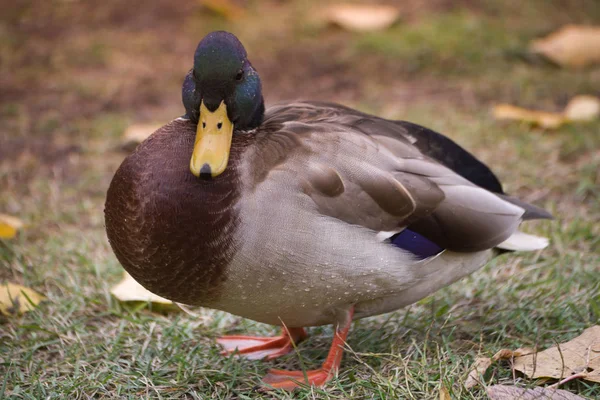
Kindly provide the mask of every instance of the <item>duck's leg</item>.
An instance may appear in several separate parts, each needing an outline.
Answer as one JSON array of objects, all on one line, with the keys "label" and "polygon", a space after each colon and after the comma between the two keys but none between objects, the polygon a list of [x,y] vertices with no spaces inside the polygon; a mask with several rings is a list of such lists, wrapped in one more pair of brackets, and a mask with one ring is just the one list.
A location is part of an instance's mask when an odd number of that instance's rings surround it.
[{"label": "duck's leg", "polygon": [[265,389],[278,389],[293,390],[298,387],[306,385],[311,386],[321,386],[331,379],[338,370],[343,354],[343,348],[352,322],[353,308],[348,311],[343,324],[337,326],[331,347],[327,357],[321,368],[316,370],[302,371],[288,371],[271,369],[263,379]]},{"label": "duck's leg", "polygon": [[280,336],[270,337],[261,337],[234,335],[221,337],[217,339],[217,343],[224,347],[223,355],[227,355],[236,353],[251,360],[264,359],[272,359],[286,354],[293,350],[292,343],[298,343],[305,339],[308,335],[303,328],[288,328],[284,327]]}]

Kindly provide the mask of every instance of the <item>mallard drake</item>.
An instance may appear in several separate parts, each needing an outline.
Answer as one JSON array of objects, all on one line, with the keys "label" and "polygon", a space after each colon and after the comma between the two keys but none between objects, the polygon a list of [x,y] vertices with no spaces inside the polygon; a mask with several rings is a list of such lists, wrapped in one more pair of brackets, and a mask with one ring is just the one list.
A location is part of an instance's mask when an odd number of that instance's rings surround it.
[{"label": "mallard drake", "polygon": [[210,307],[264,323],[283,326],[283,333],[278,337],[227,336],[217,339],[227,353],[268,360],[289,352],[293,343],[307,337],[304,327],[332,324],[336,327],[331,349],[321,369],[306,372],[271,370],[263,380],[266,387],[292,389],[302,384],[322,385],[334,375],[340,364],[344,345],[352,320],[389,312],[415,302],[477,270],[500,250],[537,250],[545,247],[548,240],[519,232],[518,227],[522,220],[551,217],[546,211],[504,194],[500,183],[491,170],[447,137],[409,122],[387,120],[335,104],[316,102],[299,102],[277,105],[265,110],[259,75],[248,59],[244,47],[232,33],[214,32],[205,37],[196,48],[193,67],[184,79],[182,95],[186,113],[155,132],[124,160],[109,186],[105,210],[108,239],[120,263],[140,283],[154,293],[183,304]]}]

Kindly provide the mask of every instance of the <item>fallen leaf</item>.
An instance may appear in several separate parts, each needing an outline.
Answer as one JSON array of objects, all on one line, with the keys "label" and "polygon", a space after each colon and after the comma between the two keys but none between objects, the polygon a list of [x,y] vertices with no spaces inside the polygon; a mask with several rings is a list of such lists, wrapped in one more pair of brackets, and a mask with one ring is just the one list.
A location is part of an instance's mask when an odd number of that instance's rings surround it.
[{"label": "fallen leaf", "polygon": [[492,363],[492,358],[482,358],[484,357],[476,359],[471,371],[469,373],[464,385],[466,389],[470,389],[480,384],[482,378],[485,373]]},{"label": "fallen leaf", "polygon": [[111,290],[111,294],[120,301],[125,303],[150,304],[155,307],[160,311],[164,310],[165,311],[178,310],[179,308],[171,301],[155,294],[146,289],[135,280],[132,276],[125,272],[123,279]]},{"label": "fallen leaf", "polygon": [[0,239],[10,239],[15,237],[17,233],[23,226],[23,222],[15,217],[3,214],[0,214]]},{"label": "fallen leaf", "polygon": [[495,106],[493,110],[493,114],[496,119],[505,120],[516,120],[525,122],[548,129],[555,129],[568,122],[577,122],[590,121],[596,119],[600,116],[600,99],[594,96],[581,95],[573,97],[561,113],[548,112],[526,109],[508,104],[500,104]]},{"label": "fallen leaf", "polygon": [[600,343],[600,326],[594,326],[587,329],[579,336],[569,341],[537,353],[520,356],[514,359],[514,368],[531,378],[550,378],[559,379],[566,378],[574,374],[582,374],[581,378],[586,380],[600,383],[600,354],[595,351]]},{"label": "fallen leaf", "polygon": [[452,400],[448,390],[442,383],[441,386],[439,394],[439,400]]},{"label": "fallen leaf", "polygon": [[220,15],[225,18],[230,20],[234,20],[240,18],[246,12],[243,8],[229,0],[201,0],[200,3],[205,7],[215,13]]},{"label": "fallen leaf", "polygon": [[139,144],[149,137],[153,133],[158,129],[163,126],[159,124],[133,124],[128,127],[123,134],[122,147],[128,150],[132,150]]},{"label": "fallen leaf", "polygon": [[493,361],[504,360],[510,360],[516,357],[519,357],[527,354],[531,354],[535,352],[535,349],[526,348],[520,348],[516,350],[503,349],[497,352],[492,358]]},{"label": "fallen leaf", "polygon": [[530,49],[533,53],[541,54],[557,64],[566,67],[582,67],[600,62],[600,27],[576,25],[568,25],[544,38],[538,39],[531,42]]},{"label": "fallen leaf", "polygon": [[573,97],[567,105],[564,111],[565,118],[571,121],[591,121],[598,118],[600,115],[600,99],[594,96],[581,95]]},{"label": "fallen leaf", "polygon": [[584,398],[567,391],[558,389],[538,388],[528,389],[505,385],[494,385],[487,388],[487,393],[491,400],[560,400],[585,400]]},{"label": "fallen leaf", "polygon": [[464,384],[465,388],[470,389],[481,383],[481,378],[486,372],[493,362],[500,360],[510,360],[518,356],[532,353],[534,350],[526,348],[520,348],[516,350],[501,349],[491,358],[482,357],[476,359],[468,376]]},{"label": "fallen leaf", "polygon": [[554,129],[558,128],[565,122],[565,118],[562,114],[532,110],[522,108],[508,104],[499,104],[494,107],[493,114],[496,119],[503,120],[516,120],[526,122],[543,128]]},{"label": "fallen leaf", "polygon": [[35,291],[21,285],[10,283],[6,283],[1,285],[0,286],[0,314],[7,316],[19,315],[32,310],[42,301],[46,298]]},{"label": "fallen leaf", "polygon": [[395,23],[399,17],[400,12],[396,7],[384,5],[368,4],[340,4],[330,6],[325,13],[325,19],[329,22],[350,31],[362,32],[383,30],[389,27]]}]

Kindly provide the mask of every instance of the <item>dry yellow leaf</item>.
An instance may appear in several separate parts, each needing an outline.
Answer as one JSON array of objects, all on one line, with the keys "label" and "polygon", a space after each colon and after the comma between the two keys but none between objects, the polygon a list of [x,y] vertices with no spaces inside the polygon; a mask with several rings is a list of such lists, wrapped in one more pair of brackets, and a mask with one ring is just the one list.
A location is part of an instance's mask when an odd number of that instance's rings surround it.
[{"label": "dry yellow leaf", "polygon": [[15,237],[17,233],[23,226],[23,222],[15,217],[3,214],[0,214],[0,239],[10,239]]},{"label": "dry yellow leaf", "polygon": [[521,355],[533,353],[533,349],[521,348],[514,351],[507,349],[500,349],[492,358],[482,357],[476,359],[464,385],[466,389],[470,389],[476,386],[480,383],[480,379],[486,372],[493,362],[500,360],[509,360]]},{"label": "dry yellow leaf", "polygon": [[0,286],[0,314],[7,316],[22,314],[35,308],[39,303],[46,298],[33,290],[20,285],[11,283],[6,283],[1,285]]},{"label": "dry yellow leaf", "polygon": [[325,13],[325,17],[328,22],[335,24],[347,30],[361,32],[382,30],[387,28],[394,24],[399,18],[400,12],[396,7],[384,5],[368,4],[339,4],[330,6]]},{"label": "dry yellow leaf", "polygon": [[485,357],[476,359],[471,371],[469,373],[467,379],[464,384],[465,388],[470,389],[476,386],[480,383],[482,377],[485,373],[491,364],[493,359]]},{"label": "dry yellow leaf", "polygon": [[541,54],[560,65],[567,67],[583,67],[591,64],[600,62],[600,27],[592,26],[568,25],[544,38],[532,41],[530,47],[531,51]]},{"label": "dry yellow leaf", "polygon": [[572,98],[565,108],[563,112],[559,113],[548,112],[526,109],[508,104],[502,104],[496,105],[493,109],[493,114],[496,119],[505,120],[515,120],[525,122],[548,129],[555,129],[568,122],[582,122],[594,120],[600,117],[600,99],[594,96],[580,95]]},{"label": "dry yellow leaf", "polygon": [[201,4],[213,12],[218,14],[229,20],[234,20],[243,16],[245,10],[241,7],[230,0],[200,0]]},{"label": "dry yellow leaf", "polygon": [[452,400],[448,390],[442,383],[441,386],[439,394],[439,400]]},{"label": "dry yellow leaf", "polygon": [[542,127],[543,128],[554,129],[559,127],[567,121],[563,115],[563,114],[531,110],[522,108],[508,104],[499,104],[494,107],[493,114],[496,119],[505,120],[516,120],[525,122]]},{"label": "dry yellow leaf", "polygon": [[582,95],[573,97],[564,109],[564,117],[570,121],[591,121],[597,119],[600,115],[600,99],[594,96]]},{"label": "dry yellow leaf", "polygon": [[133,124],[128,127],[125,131],[123,135],[123,147],[129,148],[133,148],[142,142],[158,129],[163,126],[159,124]]},{"label": "dry yellow leaf", "polygon": [[493,361],[504,360],[510,360],[516,357],[522,356],[528,354],[534,354],[535,350],[528,348],[520,348],[516,350],[503,349],[498,351],[492,358]]},{"label": "dry yellow leaf", "polygon": [[162,310],[174,310],[179,309],[173,302],[149,291],[137,282],[132,276],[125,272],[121,282],[111,289],[111,294],[121,302],[129,302],[150,303]]},{"label": "dry yellow leaf", "polygon": [[506,385],[495,385],[488,387],[487,392],[491,400],[560,400],[585,400],[585,399],[565,390],[549,388],[536,388],[530,389],[522,388]]},{"label": "dry yellow leaf", "polygon": [[549,378],[560,379],[568,377],[574,374],[583,373],[582,379],[600,383],[600,354],[596,350],[600,344],[600,326],[594,326],[587,329],[579,336],[569,341],[545,350],[536,354],[529,354],[514,358],[514,368],[519,371],[532,378]]}]

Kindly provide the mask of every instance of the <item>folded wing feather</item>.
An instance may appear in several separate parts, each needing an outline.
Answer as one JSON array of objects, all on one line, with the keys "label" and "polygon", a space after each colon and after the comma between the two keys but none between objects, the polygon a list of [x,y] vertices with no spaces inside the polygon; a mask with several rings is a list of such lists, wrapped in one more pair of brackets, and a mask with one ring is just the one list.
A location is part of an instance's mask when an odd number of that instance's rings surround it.
[{"label": "folded wing feather", "polygon": [[284,169],[292,173],[303,192],[313,200],[317,212],[349,223],[363,226],[378,232],[384,231],[395,232],[407,227],[433,241],[439,246],[454,251],[473,252],[494,247],[508,240],[516,230],[525,212],[521,202],[510,202],[477,185],[436,160],[424,154],[416,147],[405,126],[355,112],[339,114],[333,107],[324,109],[322,104],[301,103],[289,105],[289,113],[304,116],[302,124],[284,122],[294,118],[281,118],[285,108],[277,108],[277,120],[270,120],[268,114],[263,125],[267,128],[258,134],[258,148],[254,155],[262,161],[251,165],[261,165],[264,171],[255,171],[256,176],[269,176],[269,169]]}]

